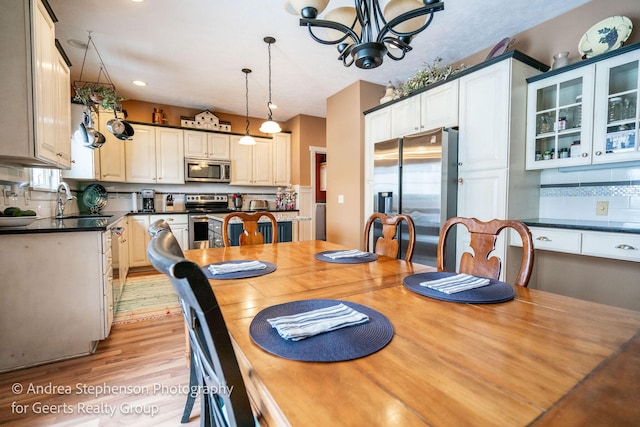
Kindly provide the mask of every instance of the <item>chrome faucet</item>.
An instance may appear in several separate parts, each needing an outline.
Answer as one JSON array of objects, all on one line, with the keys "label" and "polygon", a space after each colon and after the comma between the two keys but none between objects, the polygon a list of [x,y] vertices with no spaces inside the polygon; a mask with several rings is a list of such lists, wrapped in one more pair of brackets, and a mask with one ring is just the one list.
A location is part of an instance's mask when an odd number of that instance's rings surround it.
[{"label": "chrome faucet", "polygon": [[[66,182],[60,182],[60,183],[57,189],[57,201],[56,218],[62,218],[64,214],[64,209],[67,202],[75,198],[71,193],[69,186]],[[63,202],[61,190],[65,190],[65,199]]]}]

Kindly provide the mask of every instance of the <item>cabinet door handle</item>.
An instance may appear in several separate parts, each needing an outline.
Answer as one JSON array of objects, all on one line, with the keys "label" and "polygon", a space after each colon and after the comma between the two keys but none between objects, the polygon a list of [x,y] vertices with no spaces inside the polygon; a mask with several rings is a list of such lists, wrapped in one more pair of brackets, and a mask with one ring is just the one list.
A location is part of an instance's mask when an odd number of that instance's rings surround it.
[{"label": "cabinet door handle", "polygon": [[588,155],[588,153],[582,153],[581,156],[583,157],[587,157]]},{"label": "cabinet door handle", "polygon": [[549,242],[552,241],[552,240],[545,236],[540,236],[536,238],[536,240],[541,241]]},{"label": "cabinet door handle", "polygon": [[463,178],[459,178],[458,181],[460,184],[463,184],[464,181]]},{"label": "cabinet door handle", "polygon": [[614,247],[617,249],[628,250],[638,250],[638,249],[630,245],[624,244],[620,244]]},{"label": "cabinet door handle", "polygon": [[458,162],[458,166],[462,166],[464,164],[462,162]]},{"label": "cabinet door handle", "polygon": [[601,151],[597,151],[595,154],[598,156],[602,155],[602,152]]}]

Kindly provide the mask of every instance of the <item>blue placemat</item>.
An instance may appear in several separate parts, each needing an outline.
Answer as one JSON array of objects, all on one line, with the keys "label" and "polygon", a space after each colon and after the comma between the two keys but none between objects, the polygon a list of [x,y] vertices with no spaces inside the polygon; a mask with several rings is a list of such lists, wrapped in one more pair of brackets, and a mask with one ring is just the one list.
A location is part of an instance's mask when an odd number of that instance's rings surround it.
[{"label": "blue placemat", "polygon": [[[257,345],[268,352],[281,357],[292,360],[315,362],[332,362],[350,360],[366,356],[380,350],[390,342],[394,334],[393,326],[385,316],[373,309],[353,302],[338,300],[315,299],[290,302],[269,307],[259,312],[252,321],[250,327],[250,336]],[[335,305],[341,303],[369,316],[369,322],[320,334],[298,341],[284,340],[269,323],[267,319],[304,312]]]},{"label": "blue placemat", "polygon": [[333,263],[353,264],[358,263],[366,263],[374,261],[378,259],[378,256],[374,253],[368,252],[366,256],[358,257],[347,257],[334,259],[329,257],[325,256],[325,254],[329,254],[337,252],[342,252],[342,250],[330,250],[317,253],[314,255],[315,259],[326,262]]},{"label": "blue placemat", "polygon": [[209,265],[225,264],[242,263],[247,262],[253,260],[234,260],[232,261],[228,261],[217,263],[207,265],[201,268],[207,277],[211,279],[218,279],[220,280],[235,279],[257,277],[271,273],[276,270],[276,265],[272,263],[264,261],[259,261],[266,265],[266,269],[256,270],[241,271],[215,275],[208,269]]},{"label": "blue placemat", "polygon": [[419,284],[422,282],[434,280],[458,274],[449,272],[430,272],[428,273],[421,273],[408,276],[403,279],[404,286],[415,293],[436,299],[453,302],[464,303],[496,303],[505,302],[511,300],[516,296],[513,287],[507,283],[491,279],[489,285],[452,294],[447,294]]}]

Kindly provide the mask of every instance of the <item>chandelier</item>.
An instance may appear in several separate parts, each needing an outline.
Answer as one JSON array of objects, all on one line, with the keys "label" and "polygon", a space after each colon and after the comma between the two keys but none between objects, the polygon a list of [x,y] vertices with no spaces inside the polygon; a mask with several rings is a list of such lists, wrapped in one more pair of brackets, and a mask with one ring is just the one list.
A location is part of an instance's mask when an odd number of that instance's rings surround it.
[{"label": "chandelier", "polygon": [[268,44],[268,57],[269,95],[268,93],[269,98],[267,106],[268,106],[268,120],[264,122],[261,126],[259,130],[264,133],[272,134],[281,132],[281,128],[278,123],[272,120],[272,108],[276,108],[271,99],[271,45],[276,42],[275,38],[268,36],[263,38],[264,42]]},{"label": "chandelier", "polygon": [[[378,0],[354,0],[355,7],[339,7],[327,12],[322,19],[317,19],[318,15],[323,12],[330,0],[288,0],[287,6],[301,16],[300,26],[306,26],[311,37],[318,43],[337,46],[339,58],[347,68],[355,63],[357,68],[372,69],[381,65],[385,55],[394,60],[402,60],[406,53],[412,50],[410,43],[413,37],[427,28],[431,23],[435,13],[444,9],[444,2],[437,0],[390,0],[383,11]],[[315,26],[326,29],[324,37],[314,31]]]}]

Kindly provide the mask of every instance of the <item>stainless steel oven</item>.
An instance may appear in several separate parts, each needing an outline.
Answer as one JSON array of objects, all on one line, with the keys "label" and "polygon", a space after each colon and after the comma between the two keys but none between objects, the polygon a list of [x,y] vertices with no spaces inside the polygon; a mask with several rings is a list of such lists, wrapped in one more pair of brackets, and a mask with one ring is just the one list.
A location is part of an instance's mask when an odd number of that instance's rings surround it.
[{"label": "stainless steel oven", "polygon": [[205,213],[191,213],[189,216],[189,249],[201,249],[209,247],[208,228],[208,219]]},{"label": "stainless steel oven", "polygon": [[216,194],[187,194],[185,198],[185,208],[189,214],[189,223],[188,227],[189,235],[189,249],[200,249],[209,247],[208,213],[226,213],[231,212],[228,206],[228,197],[226,194],[222,195]]}]

